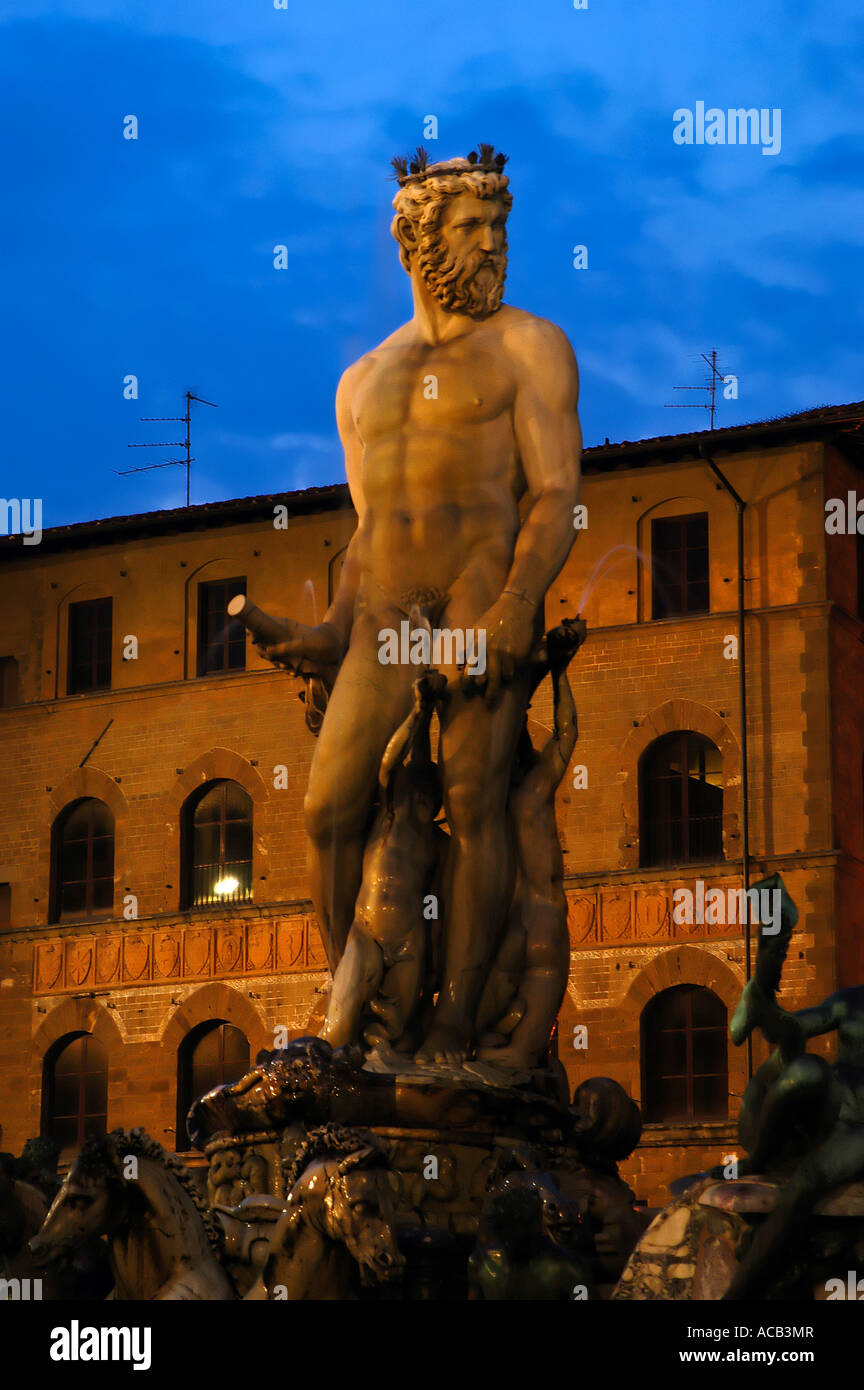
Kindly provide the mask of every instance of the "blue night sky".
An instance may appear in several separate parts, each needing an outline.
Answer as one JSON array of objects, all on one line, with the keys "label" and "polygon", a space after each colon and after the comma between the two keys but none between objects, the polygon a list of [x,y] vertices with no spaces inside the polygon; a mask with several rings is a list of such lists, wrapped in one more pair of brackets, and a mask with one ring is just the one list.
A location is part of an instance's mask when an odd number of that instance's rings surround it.
[{"label": "blue night sky", "polygon": [[[664,402],[689,399],[671,388],[705,378],[698,354],[717,347],[722,368],[739,377],[739,400],[722,402],[717,424],[732,424],[864,397],[861,294],[864,19],[859,0],[693,0],[592,0],[579,12],[569,0],[364,0],[290,0],[278,11],[271,0],[3,0],[0,56],[7,205],[0,226],[5,277],[3,496],[43,497],[43,526],[181,505],[185,495],[181,468],[119,478],[113,471],[173,455],[126,449],[127,442],[180,438],[176,426],[140,425],[139,416],[178,415],[186,388],[218,404],[218,412],[199,407],[194,426],[193,503],[292,489],[344,479],[332,412],[340,371],[410,315],[410,293],[391,238],[390,157],[426,142],[434,159],[465,153],[481,139],[508,153],[512,193],[508,301],[561,323],[580,358],[585,444],[707,427],[705,411],[666,411]],[[782,149],[775,157],[750,146],[676,146],[673,110],[697,104],[782,109]],[[123,400],[123,378],[139,377],[139,400]],[[438,142],[422,140],[424,116],[439,121]],[[588,246],[588,270],[572,268],[575,244]],[[138,117],[139,140],[123,139],[123,117]],[[288,247],[288,269],[273,267],[275,245]]]}]

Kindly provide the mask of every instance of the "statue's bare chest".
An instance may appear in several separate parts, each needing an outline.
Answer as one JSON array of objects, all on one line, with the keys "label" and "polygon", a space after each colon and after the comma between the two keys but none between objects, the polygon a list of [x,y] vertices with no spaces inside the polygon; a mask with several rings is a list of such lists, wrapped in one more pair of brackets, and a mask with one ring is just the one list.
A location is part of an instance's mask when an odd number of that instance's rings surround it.
[{"label": "statue's bare chest", "polygon": [[372,369],[365,377],[354,399],[354,419],[361,438],[367,445],[382,436],[414,426],[420,429],[463,427],[492,421],[511,409],[513,387],[504,357],[468,338],[453,343],[427,347],[419,346],[381,350]]}]

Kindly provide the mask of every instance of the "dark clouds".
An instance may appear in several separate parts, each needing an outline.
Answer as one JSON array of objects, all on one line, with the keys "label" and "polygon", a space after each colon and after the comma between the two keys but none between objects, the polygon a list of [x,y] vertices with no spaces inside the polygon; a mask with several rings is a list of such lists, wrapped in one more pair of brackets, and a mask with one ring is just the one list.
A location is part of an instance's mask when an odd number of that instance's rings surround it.
[{"label": "dark clouds", "polygon": [[[860,307],[848,288],[862,278],[861,116],[854,77],[861,35],[848,5],[802,6],[767,0],[757,28],[743,0],[694,18],[670,3],[593,7],[579,16],[561,9],[541,24],[531,6],[439,3],[433,27],[389,0],[296,7],[291,14],[153,0],[146,8],[34,1],[0,32],[0,97],[4,122],[6,209],[0,228],[7,289],[3,494],[43,496],[46,525],[182,502],[181,470],[119,478],[111,471],[145,461],[127,441],[179,437],[138,423],[139,415],[175,415],[187,386],[220,406],[196,417],[194,501],[328,482],[342,475],[333,422],[333,393],[341,369],[410,313],[410,295],[390,238],[389,158],[421,141],[423,115],[438,114],[443,155],[488,139],[507,152],[514,196],[508,299],[562,323],[581,358],[585,439],[638,437],[703,424],[700,413],[664,411],[676,384],[701,378],[697,353],[715,346],[741,383],[739,402],[723,403],[723,424],[863,396]],[[783,105],[783,151],[769,160],[756,149],[682,149],[671,142],[672,110],[701,98],[722,105]],[[138,142],[122,139],[122,117],[132,112],[141,122]],[[121,399],[125,374],[140,377],[139,401]],[[589,271],[572,269],[572,247],[589,248]],[[288,246],[288,270],[272,269],[276,244]]]}]

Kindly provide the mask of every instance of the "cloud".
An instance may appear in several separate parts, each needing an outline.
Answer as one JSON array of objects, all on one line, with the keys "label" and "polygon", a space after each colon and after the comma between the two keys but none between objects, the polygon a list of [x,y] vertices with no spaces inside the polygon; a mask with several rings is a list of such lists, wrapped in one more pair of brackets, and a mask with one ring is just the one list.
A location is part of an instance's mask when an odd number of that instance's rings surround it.
[{"label": "cloud", "polygon": [[[329,482],[345,476],[333,424],[333,396],[341,370],[411,314],[410,294],[390,237],[389,157],[421,141],[424,115],[437,114],[442,154],[490,139],[509,154],[513,194],[508,299],[563,324],[582,362],[582,421],[588,441],[668,432],[692,417],[662,409],[701,351],[717,346],[742,382],[741,400],[726,407],[726,419],[758,417],[860,393],[860,310],[848,287],[861,279],[863,110],[857,96],[864,30],[853,0],[796,3],[794,25],[782,0],[731,0],[723,6],[529,7],[510,1],[489,9],[440,0],[433,17],[398,0],[291,7],[178,4],[173,0],[119,8],[115,0],[7,0],[0,50],[0,104],[5,114],[8,205],[0,231],[8,285],[5,447],[58,522],[146,508],[175,489],[162,472],[118,479],[111,470],[128,464],[127,443],[150,437],[139,416],[179,414],[186,388],[219,404],[193,416],[194,486],[220,496]],[[672,110],[700,99],[723,106],[782,106],[784,151],[773,161],[752,150],[681,150],[672,143]],[[122,140],[122,116],[139,115],[140,140]],[[575,243],[589,246],[589,270],[572,269]],[[123,377],[139,376],[139,400],[123,400]],[[273,269],[275,244],[289,246],[288,269]]]}]

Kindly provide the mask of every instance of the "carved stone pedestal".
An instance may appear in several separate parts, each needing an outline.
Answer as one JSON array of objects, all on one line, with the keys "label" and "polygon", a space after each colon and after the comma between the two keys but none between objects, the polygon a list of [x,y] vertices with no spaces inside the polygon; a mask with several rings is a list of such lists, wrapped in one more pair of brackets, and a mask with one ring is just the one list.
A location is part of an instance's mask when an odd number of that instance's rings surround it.
[{"label": "carved stone pedestal", "polygon": [[243,1297],[453,1299],[492,1297],[607,1298],[644,1226],[629,1188],[619,1179],[615,1161],[629,1153],[639,1137],[638,1110],[615,1083],[602,1078],[584,1084],[569,1105],[555,1071],[537,1072],[515,1087],[482,1067],[444,1072],[413,1067],[387,1072],[364,1069],[361,1056],[310,1037],[264,1059],[241,1081],[209,1092],[190,1111],[189,1134],[209,1158],[208,1195],[226,1230],[226,1259]]}]

